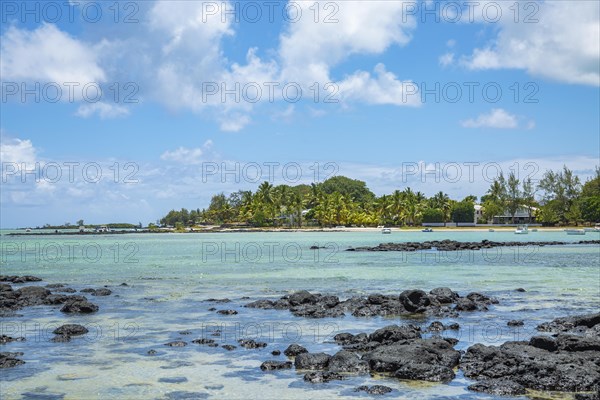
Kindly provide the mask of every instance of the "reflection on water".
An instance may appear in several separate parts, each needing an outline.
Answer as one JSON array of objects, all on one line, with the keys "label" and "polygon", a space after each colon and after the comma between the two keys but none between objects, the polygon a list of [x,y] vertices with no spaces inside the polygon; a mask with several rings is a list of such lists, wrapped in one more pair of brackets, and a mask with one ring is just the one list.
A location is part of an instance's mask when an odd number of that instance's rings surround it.
[{"label": "reflection on water", "polygon": [[[299,288],[346,297],[375,292],[394,294],[408,288],[430,289],[445,285],[464,295],[473,290],[498,297],[501,302],[487,312],[463,313],[458,319],[440,319],[443,323],[458,322],[462,329],[443,333],[460,340],[456,348],[462,351],[474,343],[499,344],[509,340],[528,340],[537,324],[561,316],[598,310],[599,246],[579,246],[499,248],[468,252],[360,253],[343,251],[352,246],[376,245],[382,241],[458,240],[462,241],[577,240],[557,232],[538,232],[525,238],[504,232],[397,233],[384,237],[376,233],[240,233],[179,235],[175,234],[86,237],[2,237],[1,274],[17,275],[30,274],[45,278],[41,284],[64,283],[76,289],[109,286],[114,295],[90,298],[101,307],[96,315],[66,316],[53,307],[43,306],[18,311],[22,316],[1,319],[1,334],[26,337],[27,341],[3,345],[2,351],[23,351],[26,365],[0,371],[2,398],[86,398],[192,399],[201,398],[311,398],[370,397],[352,391],[359,385],[383,384],[395,388],[394,398],[492,398],[466,391],[467,381],[459,371],[455,380],[447,385],[404,382],[384,377],[353,376],[344,381],[315,385],[305,383],[295,369],[264,373],[258,367],[266,359],[285,359],[270,354],[274,349],[283,350],[291,343],[300,343],[311,351],[333,353],[340,348],[331,340],[337,332],[369,332],[388,324],[408,322],[428,326],[432,319],[356,318],[349,315],[343,318],[311,320],[294,317],[289,311],[246,309],[242,305],[260,298],[277,298]],[[85,325],[91,332],[68,343],[51,343],[53,329],[67,322]],[[219,346],[237,344],[237,339],[250,338],[268,343],[266,348],[226,350]],[[190,343],[197,338],[212,338],[219,348]],[[163,344],[177,339],[189,342],[186,347],[168,347]],[[220,315],[209,308],[238,310],[238,315]],[[524,327],[508,328],[507,320],[524,320]],[[205,302],[210,298],[230,298],[230,303]]]}]

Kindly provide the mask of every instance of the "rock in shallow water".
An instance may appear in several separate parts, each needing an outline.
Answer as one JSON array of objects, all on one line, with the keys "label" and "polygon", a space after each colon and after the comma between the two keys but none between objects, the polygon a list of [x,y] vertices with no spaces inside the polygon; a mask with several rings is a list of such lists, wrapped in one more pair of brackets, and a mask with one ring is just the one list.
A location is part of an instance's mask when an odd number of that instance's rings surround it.
[{"label": "rock in shallow water", "polygon": [[269,360],[271,361],[266,361],[261,364],[260,369],[264,371],[278,370],[283,369],[291,369],[292,367],[292,362],[290,361],[279,361]]},{"label": "rock in shallow water", "polygon": [[53,333],[57,335],[64,335],[73,336],[82,335],[88,333],[88,329],[85,327],[81,325],[75,324],[65,324],[54,330]]},{"label": "rock in shallow water", "polygon": [[364,361],[356,354],[350,351],[342,350],[337,353],[329,359],[328,365],[328,369],[330,372],[345,373],[356,373],[361,374],[369,372],[369,367],[366,361]]},{"label": "rock in shallow water", "polygon": [[289,357],[294,357],[300,354],[309,352],[308,351],[308,350],[302,346],[301,346],[297,344],[292,344],[288,346],[288,347],[284,352],[285,355]]},{"label": "rock in shallow water", "polygon": [[13,352],[15,353],[7,352],[0,352],[0,368],[12,368],[26,363],[24,361],[17,358],[15,357],[21,356],[24,354],[21,352]]},{"label": "rock in shallow water", "polygon": [[68,300],[63,306],[60,311],[66,313],[80,313],[85,314],[97,312],[100,308],[98,306],[86,300]]},{"label": "rock in shallow water", "polygon": [[464,372],[465,377],[479,380],[500,379],[516,383],[526,388],[537,390],[570,392],[595,390],[600,382],[600,338],[583,337],[579,336],[562,334],[555,338],[541,337],[534,337],[528,342],[507,342],[498,347],[476,344],[470,347],[461,361],[461,367]]},{"label": "rock in shallow water", "polygon": [[[443,339],[414,339],[409,341],[402,341],[393,344],[381,346],[363,356],[364,360],[368,362],[370,369],[376,372],[394,373],[400,370],[400,375],[405,376],[409,379],[436,381],[444,382],[449,380],[447,376],[454,376],[452,369],[457,366],[460,358],[460,353],[453,349],[452,345]],[[411,366],[414,367],[411,373]]]},{"label": "rock in shallow water", "polygon": [[393,389],[389,387],[381,385],[376,385],[372,386],[361,386],[355,389],[355,392],[365,392],[372,395],[383,395],[389,393],[393,391]]},{"label": "rock in shallow water", "polygon": [[241,346],[247,349],[256,349],[263,348],[267,346],[267,344],[263,342],[258,342],[254,340],[250,339],[241,339],[237,341]]},{"label": "rock in shallow water", "polygon": [[521,385],[515,382],[509,380],[497,379],[487,379],[468,386],[468,389],[472,391],[481,392],[499,396],[518,396],[526,394],[526,389]]},{"label": "rock in shallow water", "polygon": [[164,344],[165,346],[172,347],[183,347],[187,346],[187,342],[183,341],[172,341],[174,342],[169,342]]},{"label": "rock in shallow water", "polygon": [[327,354],[323,353],[301,353],[296,356],[295,361],[295,365],[296,369],[303,370],[322,370],[327,368],[331,356]]},{"label": "rock in shallow water", "polygon": [[321,371],[316,371],[318,372],[313,372],[305,374],[303,379],[308,382],[313,383],[324,383],[329,382],[333,380],[343,380],[344,376],[338,373],[326,371],[325,372]]}]

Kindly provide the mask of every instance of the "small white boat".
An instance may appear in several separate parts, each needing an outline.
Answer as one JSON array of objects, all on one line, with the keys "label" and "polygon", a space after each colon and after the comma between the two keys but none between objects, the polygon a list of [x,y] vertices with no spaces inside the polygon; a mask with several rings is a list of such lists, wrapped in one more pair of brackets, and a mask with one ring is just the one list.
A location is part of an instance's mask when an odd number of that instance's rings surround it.
[{"label": "small white boat", "polygon": [[381,233],[384,234],[390,234],[392,233],[391,228],[382,228]]},{"label": "small white boat", "polygon": [[586,233],[587,232],[583,229],[566,229],[564,230],[567,234],[568,235],[585,235]]},{"label": "small white boat", "polygon": [[517,228],[514,233],[517,234],[527,234],[529,233],[527,225],[518,225]]},{"label": "small white boat", "polygon": [[584,231],[587,232],[600,232],[600,228],[596,227],[594,228],[584,228]]},{"label": "small white boat", "polygon": [[431,228],[426,228],[421,231],[423,232],[433,232],[433,229]]}]

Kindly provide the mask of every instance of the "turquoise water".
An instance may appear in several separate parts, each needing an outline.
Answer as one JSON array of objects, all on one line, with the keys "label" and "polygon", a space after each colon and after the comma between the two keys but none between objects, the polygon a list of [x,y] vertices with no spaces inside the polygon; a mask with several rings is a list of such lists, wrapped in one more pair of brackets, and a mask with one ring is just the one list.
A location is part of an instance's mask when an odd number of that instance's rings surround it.
[{"label": "turquoise water", "polygon": [[[469,382],[460,372],[450,385],[409,383],[387,378],[358,377],[322,385],[306,384],[294,370],[263,374],[258,367],[263,361],[274,358],[269,353],[296,341],[312,351],[336,352],[339,347],[330,341],[337,332],[368,332],[389,324],[409,322],[396,318],[345,318],[310,320],[294,317],[287,311],[244,309],[241,305],[259,298],[276,298],[300,288],[345,297],[376,292],[394,294],[409,288],[429,289],[446,285],[464,295],[473,290],[498,297],[501,303],[486,312],[464,313],[455,321],[461,324],[461,331],[445,333],[460,340],[457,349],[465,349],[474,343],[499,344],[509,340],[524,340],[533,334],[535,325],[560,316],[597,311],[600,304],[600,247],[578,245],[489,249],[485,251],[440,253],[435,251],[408,253],[346,252],[347,247],[373,245],[386,241],[458,240],[463,241],[575,241],[598,239],[600,234],[590,232],[583,236],[568,236],[562,232],[537,232],[522,236],[507,232],[397,232],[385,236],[375,232],[282,232],[274,233],[147,234],[87,236],[2,236],[1,273],[13,275],[31,274],[44,278],[44,283],[64,283],[76,289],[108,285],[114,293],[108,297],[87,296],[101,308],[97,314],[86,316],[66,316],[53,307],[41,306],[18,311],[23,316],[0,319],[2,334],[27,337],[27,341],[2,345],[2,351],[23,351],[26,365],[1,371],[3,399],[62,396],[66,399],[109,398],[261,398],[286,399],[357,397],[352,388],[365,384],[383,384],[397,389],[396,398],[493,398],[465,390]],[[261,350],[238,349],[233,352],[191,344],[183,348],[168,348],[162,344],[179,338],[188,342],[202,336],[208,337],[217,328],[223,332],[217,343],[234,345],[238,338],[253,338],[269,343]],[[67,322],[85,324],[91,333],[68,343],[50,343],[52,329]],[[239,310],[239,315],[223,316],[207,310],[211,307]],[[522,319],[526,325],[520,329],[507,328],[507,320]],[[233,301],[228,304],[212,304],[202,300],[227,297]],[[427,326],[431,319],[409,321]],[[159,353],[153,357],[146,354],[152,348]],[[192,331],[192,335],[179,335],[183,329]],[[528,291],[523,293],[513,291],[520,286]],[[314,245],[326,248],[309,250]]]}]

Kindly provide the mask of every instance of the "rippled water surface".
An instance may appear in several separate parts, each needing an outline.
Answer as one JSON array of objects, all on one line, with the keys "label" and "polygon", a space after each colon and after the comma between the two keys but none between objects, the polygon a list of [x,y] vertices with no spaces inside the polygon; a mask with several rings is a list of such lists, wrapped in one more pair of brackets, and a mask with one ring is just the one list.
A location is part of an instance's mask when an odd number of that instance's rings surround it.
[{"label": "rippled water surface", "polygon": [[[348,247],[374,245],[387,241],[416,241],[449,239],[463,241],[575,241],[598,239],[600,234],[590,232],[583,236],[568,236],[562,232],[536,232],[521,236],[506,232],[395,232],[391,235],[359,232],[301,232],[285,233],[138,234],[94,236],[2,236],[1,274],[15,275],[32,274],[45,280],[36,284],[63,283],[75,289],[108,286],[114,294],[107,297],[87,296],[101,308],[96,315],[67,316],[54,307],[42,306],[19,310],[19,316],[0,319],[2,335],[23,336],[28,340],[2,345],[2,351],[24,351],[22,367],[0,370],[2,399],[86,399],[90,398],[165,399],[226,398],[287,399],[365,397],[352,391],[359,385],[383,384],[395,388],[392,398],[494,398],[465,390],[469,383],[459,371],[455,380],[448,385],[402,382],[391,378],[362,376],[320,385],[307,384],[294,369],[265,374],[258,368],[263,361],[273,358],[271,350],[283,350],[291,343],[299,343],[311,350],[333,353],[340,349],[331,339],[338,332],[368,332],[393,323],[410,322],[397,318],[356,318],[349,315],[344,318],[312,320],[295,317],[287,311],[247,309],[241,306],[259,298],[277,298],[298,289],[338,295],[342,298],[377,292],[393,295],[410,288],[430,289],[446,285],[462,295],[476,291],[497,297],[501,302],[486,312],[463,313],[455,321],[461,324],[461,331],[446,333],[461,340],[456,348],[462,351],[474,343],[496,344],[529,338],[537,324],[561,316],[597,311],[600,303],[600,246],[586,245],[507,247],[467,252],[346,252]],[[239,338],[254,338],[269,343],[265,349],[228,351],[189,343],[187,347],[173,348],[162,345],[170,341],[209,337],[218,328],[222,336],[213,338],[220,344],[235,344]],[[50,342],[54,328],[65,323],[77,323],[87,326],[91,332],[68,343]],[[240,314],[226,317],[208,309],[236,309]],[[517,329],[506,327],[507,320],[524,319],[525,326]],[[210,298],[230,298],[232,303],[216,304],[203,301]],[[432,319],[409,320],[426,327]],[[151,356],[146,353],[153,348],[158,354]],[[178,333],[185,330],[192,331],[188,336]],[[514,291],[522,286],[527,292]]]}]

